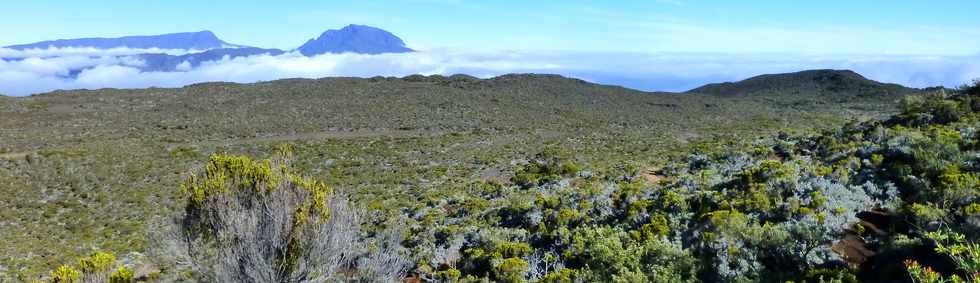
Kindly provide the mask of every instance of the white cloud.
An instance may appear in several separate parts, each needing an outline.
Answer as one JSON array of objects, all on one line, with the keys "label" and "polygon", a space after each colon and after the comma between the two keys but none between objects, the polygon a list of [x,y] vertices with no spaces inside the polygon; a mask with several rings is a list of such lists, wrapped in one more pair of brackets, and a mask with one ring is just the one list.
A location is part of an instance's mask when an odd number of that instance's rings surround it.
[{"label": "white cloud", "polygon": [[509,73],[529,72],[561,74],[600,83],[617,84],[648,90],[682,91],[706,83],[742,79],[759,74],[785,72],[821,68],[852,69],[873,79],[919,87],[939,85],[955,86],[980,76],[980,56],[876,56],[842,55],[811,56],[795,54],[644,53],[518,52],[469,52],[454,50],[429,50],[424,52],[373,55],[351,54],[328,54],[312,57],[289,53],[277,56],[261,55],[207,62],[193,68],[186,62],[175,72],[141,72],[139,68],[144,63],[132,56],[109,56],[117,53],[77,55],[0,61],[0,92],[9,95],[25,95],[61,89],[176,87],[199,82],[222,81],[245,83],[297,77],[314,78],[333,76],[404,76],[412,74],[449,74],[463,73],[481,77],[489,77]]},{"label": "white cloud", "polygon": [[192,66],[190,62],[188,61],[184,61],[182,62],[176,66],[176,70],[179,71],[188,71],[192,69]]},{"label": "white cloud", "polygon": [[153,53],[159,53],[173,55],[180,55],[201,52],[207,50],[164,49],[156,48],[143,49],[120,47],[119,48],[101,49],[90,47],[66,47],[62,48],[56,47],[50,47],[46,49],[37,49],[39,48],[20,50],[0,47],[0,58],[20,58],[39,57],[43,58],[65,56],[114,56],[131,55]]}]

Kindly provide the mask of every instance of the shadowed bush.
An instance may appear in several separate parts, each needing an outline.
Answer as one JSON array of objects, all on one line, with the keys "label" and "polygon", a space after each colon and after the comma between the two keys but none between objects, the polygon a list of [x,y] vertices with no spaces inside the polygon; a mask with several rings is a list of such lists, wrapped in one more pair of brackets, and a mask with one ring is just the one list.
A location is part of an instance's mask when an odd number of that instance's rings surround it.
[{"label": "shadowed bush", "polygon": [[290,173],[288,167],[287,149],[273,160],[254,161],[247,157],[215,154],[201,173],[191,175],[181,187],[187,198],[186,210],[179,220],[178,247],[188,256],[199,279],[218,282],[319,282],[352,279],[372,281],[390,281],[404,277],[405,261],[396,253],[400,243],[400,236],[395,236],[379,247],[365,253],[362,247],[367,245],[360,240],[360,221],[358,212],[347,199],[336,194],[322,182]]}]

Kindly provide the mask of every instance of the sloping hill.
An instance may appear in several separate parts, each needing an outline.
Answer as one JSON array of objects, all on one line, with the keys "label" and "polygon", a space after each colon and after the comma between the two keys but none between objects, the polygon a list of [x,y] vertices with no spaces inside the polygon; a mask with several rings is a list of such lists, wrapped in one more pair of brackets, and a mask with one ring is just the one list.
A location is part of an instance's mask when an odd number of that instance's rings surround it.
[{"label": "sloping hill", "polygon": [[[181,139],[245,138],[339,129],[358,130],[423,129],[446,130],[499,129],[558,129],[567,127],[609,130],[619,127],[644,130],[682,124],[688,126],[672,129],[677,131],[709,127],[722,127],[727,121],[718,117],[755,114],[800,116],[796,109],[770,109],[763,103],[751,100],[736,101],[708,96],[642,92],[615,86],[604,86],[554,75],[519,74],[480,79],[467,76],[411,76],[403,78],[352,78],[290,79],[250,84],[204,83],[177,89],[97,90],[62,91],[16,99],[10,106],[19,113],[3,116],[11,118],[0,121],[0,128],[43,135],[48,139],[68,138],[71,132],[104,139],[132,133],[120,129],[135,128],[143,135],[156,137],[169,136]],[[12,135],[9,144],[38,145],[33,138],[20,139]],[[805,113],[835,112],[839,110],[816,109]],[[94,121],[114,126],[100,128]],[[46,127],[33,127],[43,120]],[[49,135],[56,131],[63,135]]]},{"label": "sloping hill", "polygon": [[737,82],[730,82],[710,84],[690,90],[686,93],[698,93],[711,95],[732,96],[777,95],[797,95],[801,94],[816,95],[828,95],[854,97],[872,97],[889,96],[894,97],[916,92],[917,90],[899,85],[882,83],[868,79],[858,73],[848,70],[809,70],[793,73],[761,75]]},{"label": "sloping hill", "polygon": [[650,93],[551,75],[517,74],[482,80],[465,75],[358,78],[289,79],[250,84],[206,83],[177,88],[75,90],[0,99],[0,218],[4,219],[0,242],[19,244],[0,246],[0,265],[32,276],[89,253],[95,247],[120,254],[148,249],[154,219],[165,219],[177,208],[176,185],[190,169],[211,153],[262,155],[283,142],[293,145],[297,154],[294,164],[359,199],[378,200],[377,205],[396,207],[401,199],[414,202],[427,196],[444,193],[454,184],[464,184],[476,179],[506,180],[517,163],[551,146],[562,148],[597,172],[623,172],[623,163],[652,164],[706,139],[731,141],[773,133],[784,128],[830,127],[850,117],[875,114],[879,107],[855,110],[837,104],[824,107],[789,108],[761,100],[696,94]]}]

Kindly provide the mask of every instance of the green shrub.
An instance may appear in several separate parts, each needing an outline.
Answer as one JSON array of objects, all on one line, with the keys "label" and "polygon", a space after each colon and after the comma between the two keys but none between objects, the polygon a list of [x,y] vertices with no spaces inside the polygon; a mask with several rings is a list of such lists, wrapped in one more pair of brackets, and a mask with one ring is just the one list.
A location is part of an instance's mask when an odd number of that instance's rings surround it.
[{"label": "green shrub", "polygon": [[134,272],[130,269],[126,267],[120,267],[114,272],[110,275],[108,279],[108,283],[130,283],[134,281]]},{"label": "green shrub", "polygon": [[829,269],[823,268],[810,270],[800,282],[804,282],[808,283],[810,282],[845,283],[857,283],[859,282],[855,274],[844,268]]},{"label": "green shrub", "polygon": [[57,283],[74,283],[87,282],[98,283],[102,282],[113,283],[128,283],[133,282],[133,272],[128,267],[117,265],[116,257],[110,253],[96,252],[90,256],[80,259],[78,268],[68,265],[62,265],[50,273],[50,282]]},{"label": "green shrub", "polygon": [[74,268],[70,266],[65,265],[59,267],[51,273],[51,279],[53,283],[75,283],[80,282],[81,272]]},{"label": "green shrub", "polygon": [[528,264],[525,260],[514,257],[510,257],[502,260],[499,264],[494,267],[494,273],[497,279],[506,282],[525,282],[525,276],[528,269]]},{"label": "green shrub", "polygon": [[[967,282],[977,282],[980,278],[980,243],[975,242],[968,240],[965,235],[959,233],[948,231],[941,230],[933,232],[928,232],[926,237],[935,242],[935,252],[945,256],[952,260],[959,271],[966,275]],[[916,272],[924,277],[929,277],[926,271]],[[955,281],[956,279],[951,278],[949,279]],[[913,277],[917,274],[913,272]]]},{"label": "green shrub", "polygon": [[520,257],[528,255],[532,252],[531,246],[526,243],[503,242],[496,245],[493,252],[493,258],[501,258]]},{"label": "green shrub", "polygon": [[545,283],[572,283],[575,275],[575,270],[567,268],[565,268],[557,271],[550,272],[544,275],[538,282]]},{"label": "green shrub", "polygon": [[81,271],[85,273],[93,274],[98,273],[105,273],[112,269],[116,261],[116,257],[112,255],[107,253],[98,252],[89,257],[81,259],[80,262]]},{"label": "green shrub", "polygon": [[[187,200],[185,212],[181,216],[177,241],[193,263],[201,280],[231,282],[311,282],[337,280],[336,276],[364,276],[363,280],[396,280],[404,274],[406,262],[396,253],[401,237],[390,237],[380,246],[362,242],[359,236],[360,224],[357,213],[346,198],[338,197],[324,182],[290,173],[288,151],[281,149],[277,159],[256,161],[244,156],[213,155],[201,175],[193,174],[180,186]],[[356,261],[358,272],[345,271]]]}]

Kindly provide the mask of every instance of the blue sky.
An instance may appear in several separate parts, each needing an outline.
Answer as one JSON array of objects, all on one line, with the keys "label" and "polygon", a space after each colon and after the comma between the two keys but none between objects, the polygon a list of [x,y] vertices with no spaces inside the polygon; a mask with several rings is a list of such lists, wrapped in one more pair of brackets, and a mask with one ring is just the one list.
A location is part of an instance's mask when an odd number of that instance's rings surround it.
[{"label": "blue sky", "polygon": [[721,52],[732,53],[887,54],[967,55],[980,53],[980,1],[918,1],[906,0],[884,1],[701,1],[679,0],[615,1],[480,1],[458,0],[330,1],[265,1],[243,0],[197,1],[183,0],[109,1],[105,0],[75,1],[34,0],[30,1],[6,1],[0,14],[0,46],[58,38],[152,34],[209,29],[231,43],[291,49],[329,28],[337,28],[350,23],[374,25],[394,32],[415,48],[453,48],[475,50],[552,50],[620,52]]}]

